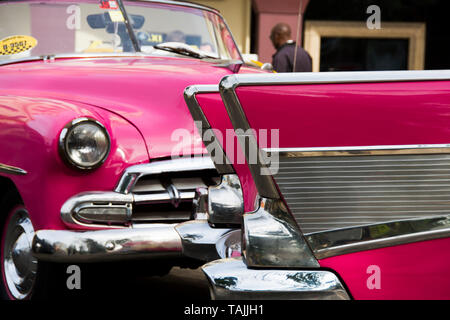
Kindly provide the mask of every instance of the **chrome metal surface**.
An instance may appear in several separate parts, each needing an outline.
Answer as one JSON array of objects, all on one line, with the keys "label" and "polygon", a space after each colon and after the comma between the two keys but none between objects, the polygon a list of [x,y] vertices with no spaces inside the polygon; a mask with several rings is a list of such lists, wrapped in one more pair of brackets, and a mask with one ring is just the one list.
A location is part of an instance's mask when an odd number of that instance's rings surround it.
[{"label": "chrome metal surface", "polygon": [[242,253],[242,247],[241,243],[242,237],[242,233],[240,229],[231,231],[220,238],[216,243],[216,248],[217,252],[221,259],[230,258],[239,256],[240,257]]},{"label": "chrome metal surface", "polygon": [[426,219],[422,219],[406,220],[344,229],[310,234],[305,236],[313,250],[317,259],[322,259],[334,256],[355,252],[422,241],[450,237],[450,215],[442,217],[434,217]]},{"label": "chrome metal surface", "polygon": [[90,262],[102,262],[122,260],[181,257],[188,257],[203,261],[211,261],[225,257],[229,254],[235,254],[240,252],[240,230],[212,228],[206,220],[196,220],[178,224],[133,224],[132,228],[122,229],[87,231],[83,232],[62,230],[42,230],[35,232],[32,247],[34,257],[40,260],[55,262],[77,263]]},{"label": "chrome metal surface", "polygon": [[[132,209],[132,205],[134,201],[133,195],[129,194],[123,194],[112,192],[91,192],[89,193],[83,193],[70,198],[63,205],[61,209],[61,218],[66,225],[73,228],[78,226],[93,227],[101,227],[118,228],[120,223],[122,226],[127,225],[131,222]],[[104,209],[107,211],[102,214],[99,210],[99,214],[95,215],[91,214],[89,218],[83,216],[82,210],[91,209]],[[121,214],[113,214],[112,208],[123,208],[125,211]],[[105,215],[110,217],[105,220]],[[104,221],[104,225],[100,223]]]},{"label": "chrome metal surface", "polygon": [[175,184],[171,183],[167,186],[167,189],[171,202],[175,208],[179,206],[181,199],[181,195],[179,191],[174,185]]},{"label": "chrome metal surface", "polygon": [[72,228],[82,227],[86,229],[111,228],[127,227],[134,222],[178,222],[192,219],[195,210],[192,205],[195,197],[195,193],[198,188],[207,188],[218,184],[220,179],[211,160],[207,157],[187,158],[159,161],[130,167],[123,173],[115,192],[92,192],[79,194],[67,200],[61,210],[62,219],[66,225]]},{"label": "chrome metal surface", "polygon": [[226,229],[212,228],[206,221],[195,220],[179,224],[174,228],[179,234],[182,241],[183,251],[183,255],[189,257],[204,261],[211,261],[220,259],[216,246],[217,242],[228,234],[234,230],[230,229]]},{"label": "chrome metal surface", "polygon": [[21,300],[29,298],[36,280],[37,266],[37,259],[32,256],[31,251],[31,247],[34,231],[33,226],[27,212],[24,208],[18,208],[12,214],[5,229],[6,234],[4,235],[3,252],[2,267],[4,279],[9,292],[14,299]]},{"label": "chrome metal surface", "polygon": [[27,173],[28,172],[20,168],[15,167],[0,163],[0,173],[3,173],[15,175],[26,175]]},{"label": "chrome metal surface", "polygon": [[[184,92],[184,97],[189,110],[193,118],[204,144],[210,155],[214,152],[215,159],[214,164],[217,170],[221,174],[233,174],[234,170],[224,151],[222,146],[212,130],[212,129],[197,100],[196,95],[200,93],[218,93],[219,89],[217,85],[199,85],[195,86],[191,86],[186,88]],[[211,139],[207,140],[203,133],[208,130],[211,132]]]},{"label": "chrome metal surface", "polygon": [[160,161],[150,162],[152,163],[132,166],[126,169],[114,191],[120,193],[127,194],[131,192],[138,179],[144,176],[171,173],[194,171],[214,170],[215,168],[214,164],[210,158],[206,156],[198,156],[200,157],[188,158],[182,158]]},{"label": "chrome metal surface", "polygon": [[259,299],[304,300],[350,300],[349,296],[339,279],[332,272],[320,270],[260,270],[248,269],[241,258],[234,258],[215,261],[205,265],[201,268],[209,281],[211,297],[217,300],[255,300]]},{"label": "chrome metal surface", "polygon": [[283,201],[263,198],[260,201],[260,206],[258,210],[252,213],[243,214],[243,237],[242,250],[245,261],[248,266],[260,268],[266,267],[281,268],[315,268],[320,267],[318,263],[292,216],[289,213]]},{"label": "chrome metal surface", "polygon": [[308,73],[279,73],[275,74],[271,73],[230,75],[225,77],[222,81],[227,83],[226,86],[231,86],[235,88],[243,86],[288,85],[317,84],[344,83],[360,83],[383,82],[402,82],[425,81],[429,81],[450,80],[450,70],[435,70],[415,71],[410,70],[406,71],[386,71],[354,72],[330,72]]},{"label": "chrome metal surface", "polygon": [[144,259],[181,256],[182,250],[181,240],[173,225],[161,224],[155,224],[146,228],[110,230],[102,230],[81,232],[56,230],[41,230],[36,232],[33,241],[33,255],[40,260],[55,262],[85,263],[94,262],[101,262],[134,259]]},{"label": "chrome metal surface", "polygon": [[[219,87],[220,93],[228,114],[233,125],[236,136],[238,139],[245,157],[257,189],[260,196],[265,198],[274,199],[280,199],[279,193],[269,170],[265,155],[259,148],[255,137],[250,127],[244,111],[236,94],[235,89],[239,83],[236,77],[231,76],[227,76],[221,80]],[[250,155],[248,150],[255,153],[254,155]]]},{"label": "chrome metal surface", "polygon": [[207,220],[208,218],[207,214],[208,206],[208,189],[206,188],[198,188],[195,193],[195,197],[193,201],[194,213],[194,219],[197,220]]},{"label": "chrome metal surface", "polygon": [[208,192],[208,222],[216,226],[223,225],[240,225],[244,211],[244,202],[242,189],[238,175],[223,175],[221,185],[209,187]]},{"label": "chrome metal surface", "polygon": [[[101,166],[105,162],[109,155],[111,146],[111,139],[109,134],[107,130],[103,124],[96,120],[91,118],[86,117],[82,117],[73,120],[66,125],[62,130],[59,137],[58,145],[58,149],[60,156],[65,163],[74,168],[82,170],[92,170],[97,168]],[[108,146],[108,150],[101,160],[97,164],[90,166],[82,166],[74,162],[69,155],[66,146],[66,140],[67,136],[74,127],[85,122],[89,122],[94,124],[98,126],[103,132],[107,140]]]},{"label": "chrome metal surface", "polygon": [[266,148],[262,150],[267,153],[278,153],[280,157],[297,158],[301,157],[336,156],[353,156],[376,155],[397,155],[420,154],[435,154],[450,153],[450,144],[424,144],[420,145],[395,145],[373,146],[324,147],[308,148]]},{"label": "chrome metal surface", "polygon": [[[286,202],[304,233],[310,233],[402,220],[440,216],[450,214],[450,154],[446,154],[447,148],[422,149],[404,149],[412,152],[425,154],[397,154],[380,155],[381,151],[389,153],[395,150],[376,150],[376,155],[369,154],[348,156],[288,157],[280,157],[279,169],[275,179]],[[433,154],[426,154],[429,150],[433,150]]]}]

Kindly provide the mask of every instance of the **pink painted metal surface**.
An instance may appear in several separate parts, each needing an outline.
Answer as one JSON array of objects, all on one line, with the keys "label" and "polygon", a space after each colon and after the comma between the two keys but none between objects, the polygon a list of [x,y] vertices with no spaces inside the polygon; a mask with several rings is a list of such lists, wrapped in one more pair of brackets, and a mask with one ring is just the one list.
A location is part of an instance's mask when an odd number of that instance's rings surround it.
[{"label": "pink painted metal surface", "polygon": [[197,100],[205,115],[212,127],[217,138],[221,143],[221,144],[240,179],[243,191],[244,203],[244,208],[247,213],[255,210],[255,203],[257,192],[255,185],[239,143],[234,133],[234,130],[219,93],[209,93],[207,94],[197,94]]},{"label": "pink painted metal surface", "polygon": [[[354,299],[371,300],[379,299],[390,300],[431,299],[450,299],[450,238],[427,241],[371,250],[323,259],[319,261],[321,266],[332,269],[337,272],[347,285]],[[378,268],[379,272],[374,270]]]},{"label": "pink painted metal surface", "polygon": [[[171,157],[173,150],[178,154],[188,155],[196,153],[206,153],[183,97],[183,91],[187,86],[195,84],[213,84],[232,71],[207,62],[186,58],[131,57],[116,58],[58,59],[54,62],[27,62],[2,66],[0,70],[0,138],[2,142],[0,153],[0,163],[22,168],[29,173],[24,176],[9,176],[17,186],[30,213],[35,229],[65,229],[60,217],[61,206],[69,198],[84,191],[112,191],[124,169],[129,166],[147,162],[151,159]],[[63,127],[74,119],[85,116],[92,117],[105,125],[112,139],[112,150],[104,165],[91,173],[83,173],[67,167],[60,159],[58,152],[58,137]],[[172,133],[179,128],[191,133],[191,139],[177,140],[172,138]],[[260,72],[254,69],[242,68],[240,72]]]},{"label": "pink painted metal surface", "polygon": [[237,93],[252,128],[280,129],[280,147],[331,147],[385,145],[445,144],[450,142],[450,81],[432,81],[430,82],[381,83],[349,84],[334,84],[287,86],[237,87]]},{"label": "pink painted metal surface", "polygon": [[[181,154],[190,154],[195,150],[202,149],[201,137],[195,136],[189,144],[184,141],[172,141],[172,133],[179,128],[186,129],[195,134],[193,121],[184,101],[183,92],[187,86],[195,84],[215,84],[224,76],[233,72],[225,68],[217,67],[210,63],[198,60],[180,58],[130,57],[126,58],[77,59],[59,59],[52,63],[32,62],[3,66],[0,75],[0,95],[7,94],[43,97],[91,104],[121,115],[135,125],[145,138],[150,157],[155,158],[171,156],[175,142]],[[256,70],[243,68],[243,72]]]},{"label": "pink painted metal surface", "polygon": [[[60,229],[64,228],[59,216],[60,208],[65,201],[74,195],[84,191],[102,190],[109,191],[113,190],[121,173],[127,166],[139,163],[148,162],[148,155],[143,138],[135,128],[126,120],[112,113],[85,105],[41,98],[28,98],[10,95],[0,97],[0,138],[2,142],[2,147],[0,151],[0,162],[22,168],[29,173],[24,176],[9,176],[18,188],[32,219],[35,229],[47,228],[52,229]],[[104,124],[111,136],[111,153],[103,166],[91,173],[85,173],[74,170],[63,163],[58,153],[58,140],[60,132],[65,125],[74,119],[87,116],[97,120]]]}]

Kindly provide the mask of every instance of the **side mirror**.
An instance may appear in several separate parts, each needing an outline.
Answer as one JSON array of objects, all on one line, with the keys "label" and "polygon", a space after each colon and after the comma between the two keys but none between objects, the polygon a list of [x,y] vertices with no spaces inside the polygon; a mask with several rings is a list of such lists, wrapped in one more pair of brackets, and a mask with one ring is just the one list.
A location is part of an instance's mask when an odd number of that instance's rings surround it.
[{"label": "side mirror", "polygon": [[274,71],[273,67],[271,63],[264,63],[261,67],[262,70],[270,71]]}]

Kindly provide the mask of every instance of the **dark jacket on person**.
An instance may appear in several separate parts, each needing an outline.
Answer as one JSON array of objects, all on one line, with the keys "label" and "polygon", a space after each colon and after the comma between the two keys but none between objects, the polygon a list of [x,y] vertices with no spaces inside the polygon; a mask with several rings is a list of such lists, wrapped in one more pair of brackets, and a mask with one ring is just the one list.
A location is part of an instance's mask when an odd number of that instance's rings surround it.
[{"label": "dark jacket on person", "polygon": [[[291,42],[285,44],[281,46],[273,56],[273,60],[272,64],[275,71],[280,72],[293,72],[294,59],[295,51],[295,42]],[[312,72],[312,59],[310,55],[302,48],[298,47],[297,53],[296,68],[295,72]]]}]

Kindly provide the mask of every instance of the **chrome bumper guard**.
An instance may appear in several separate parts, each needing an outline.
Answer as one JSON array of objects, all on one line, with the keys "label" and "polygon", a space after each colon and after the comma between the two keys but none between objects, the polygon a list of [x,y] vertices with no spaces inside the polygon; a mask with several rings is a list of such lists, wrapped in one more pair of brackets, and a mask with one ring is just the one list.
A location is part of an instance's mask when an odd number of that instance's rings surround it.
[{"label": "chrome bumper guard", "polygon": [[350,298],[345,289],[335,274],[331,272],[323,270],[303,270],[249,269],[241,258],[233,258],[214,261],[203,266],[202,269],[209,281],[211,297],[217,300],[243,300],[266,299],[273,300],[277,299],[286,300],[349,300]]}]

